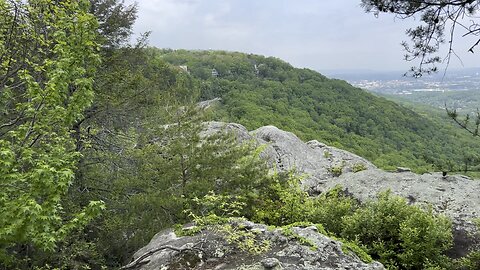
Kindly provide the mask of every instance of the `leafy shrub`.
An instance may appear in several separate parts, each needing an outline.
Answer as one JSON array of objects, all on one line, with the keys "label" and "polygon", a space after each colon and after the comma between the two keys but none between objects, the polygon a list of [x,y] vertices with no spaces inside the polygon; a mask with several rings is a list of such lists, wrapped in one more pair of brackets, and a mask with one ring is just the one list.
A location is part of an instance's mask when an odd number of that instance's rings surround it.
[{"label": "leafy shrub", "polygon": [[451,222],[443,216],[435,216],[431,210],[425,211],[416,206],[411,206],[407,204],[406,200],[397,196],[392,196],[390,192],[379,193],[378,200],[367,202],[364,207],[357,210],[352,216],[344,216],[342,236],[351,240],[358,240],[367,247],[369,253],[375,259],[379,260],[390,269],[422,269],[428,266],[443,265],[446,259],[444,252],[449,249],[452,244]]},{"label": "leafy shrub", "polygon": [[314,204],[314,208],[310,218],[312,222],[322,224],[329,233],[339,236],[342,230],[342,221],[343,217],[352,215],[359,206],[357,201],[343,192],[341,186],[336,186],[336,187],[327,192],[322,193],[321,195],[315,198],[312,198]]},{"label": "leafy shrub", "polygon": [[466,256],[465,257],[460,259],[459,261],[459,265],[457,268],[457,269],[468,270],[476,270],[480,269],[480,251],[474,251],[472,252],[471,252]]},{"label": "leafy shrub", "polygon": [[362,171],[367,169],[366,165],[362,163],[357,163],[353,165],[352,170],[354,173]]},{"label": "leafy shrub", "polygon": [[282,226],[297,222],[306,221],[311,217],[314,210],[314,206],[313,201],[306,192],[301,189],[300,182],[301,179],[295,176],[294,171],[287,174],[274,174],[270,179],[271,182],[269,186],[260,197],[261,198],[254,207],[251,219],[257,222],[261,222],[269,225]]},{"label": "leafy shrub", "polygon": [[336,177],[340,176],[343,172],[343,166],[341,165],[337,165],[339,166],[333,166],[329,168],[329,172],[334,176]]}]

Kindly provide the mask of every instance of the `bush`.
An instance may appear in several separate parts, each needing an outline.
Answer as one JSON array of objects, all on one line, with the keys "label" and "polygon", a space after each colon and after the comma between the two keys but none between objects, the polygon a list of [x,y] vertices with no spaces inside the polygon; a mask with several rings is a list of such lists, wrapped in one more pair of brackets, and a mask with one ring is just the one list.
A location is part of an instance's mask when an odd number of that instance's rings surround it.
[{"label": "bush", "polygon": [[322,224],[327,231],[337,236],[339,236],[342,230],[342,220],[344,217],[352,215],[359,206],[357,201],[343,192],[341,186],[337,186],[330,191],[322,193],[320,196],[312,199],[314,203],[314,209],[310,218],[312,222]]},{"label": "bush", "polygon": [[333,166],[329,168],[329,172],[335,177],[337,177],[341,175],[343,171],[343,166],[341,165],[337,165],[339,166]]},{"label": "bush", "polygon": [[367,169],[366,165],[362,163],[357,163],[353,165],[352,170],[354,173],[362,171]]},{"label": "bush", "polygon": [[264,223],[269,225],[282,226],[297,222],[309,221],[310,218],[314,210],[314,206],[312,198],[306,192],[301,189],[300,182],[301,179],[295,176],[294,171],[287,174],[274,174],[270,180],[271,182],[268,188],[258,197],[262,199],[259,200],[253,209],[253,214],[251,218],[254,221]]},{"label": "bush", "polygon": [[452,246],[452,240],[451,223],[446,217],[434,215],[431,209],[425,211],[416,206],[409,206],[405,199],[393,195],[389,192],[384,192],[379,194],[377,201],[370,201],[352,215],[343,218],[343,227],[342,236],[351,240],[358,240],[367,247],[369,255],[383,263],[389,269],[423,269],[427,267],[444,265],[446,260],[444,253]]},{"label": "bush", "polygon": [[471,252],[465,257],[459,260],[459,265],[457,268],[457,269],[468,270],[476,270],[480,269],[480,251],[474,251],[472,252]]}]

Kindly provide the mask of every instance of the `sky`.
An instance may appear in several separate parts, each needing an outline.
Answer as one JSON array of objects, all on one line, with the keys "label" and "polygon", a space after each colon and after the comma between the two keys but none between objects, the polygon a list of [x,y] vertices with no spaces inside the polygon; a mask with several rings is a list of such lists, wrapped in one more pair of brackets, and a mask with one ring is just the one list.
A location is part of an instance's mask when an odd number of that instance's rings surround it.
[{"label": "sky", "polygon": [[[151,31],[150,45],[161,48],[182,49],[218,50],[237,51],[277,57],[286,61],[297,67],[304,67],[320,71],[345,70],[368,70],[379,71],[406,70],[415,63],[403,61],[404,53],[400,44],[403,40],[409,40],[404,31],[419,22],[412,19],[407,21],[395,18],[387,14],[382,14],[377,18],[372,14],[366,14],[360,6],[360,0],[137,0],[139,11],[134,30],[136,34]],[[461,61],[455,58],[451,60],[450,68],[469,67],[478,67],[478,54],[467,53],[469,41],[458,38],[454,44]]]}]

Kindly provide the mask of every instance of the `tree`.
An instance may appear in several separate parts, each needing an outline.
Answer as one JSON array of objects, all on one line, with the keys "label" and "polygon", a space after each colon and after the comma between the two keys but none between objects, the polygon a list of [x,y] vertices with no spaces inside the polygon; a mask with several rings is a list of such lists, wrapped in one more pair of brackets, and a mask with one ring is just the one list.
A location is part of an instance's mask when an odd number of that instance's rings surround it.
[{"label": "tree", "polygon": [[79,155],[75,148],[74,140],[71,135],[71,128],[74,122],[81,118],[84,111],[92,102],[94,94],[92,89],[93,75],[99,60],[96,38],[97,23],[95,17],[88,12],[90,3],[86,0],[64,1],[34,0],[28,1],[0,0],[0,92],[0,101],[2,112],[0,119],[0,210],[0,257],[3,265],[8,266],[12,254],[28,255],[29,247],[52,250],[56,244],[73,230],[82,227],[98,214],[103,207],[101,201],[92,201],[80,211],[75,213],[64,213],[62,201],[74,178],[74,172]]},{"label": "tree", "polygon": [[[411,68],[410,74],[417,77],[437,71],[436,64],[444,61],[448,65],[452,56],[456,55],[454,48],[454,41],[460,33],[462,38],[474,36],[475,40],[467,50],[473,54],[480,42],[480,25],[476,16],[480,8],[480,1],[476,0],[366,0],[362,0],[362,7],[368,12],[372,12],[377,16],[381,13],[391,13],[402,19],[419,16],[422,24],[414,28],[408,29],[406,33],[411,38],[411,43],[403,42],[402,44],[406,52],[405,61],[419,61],[418,66]],[[437,54],[442,44],[447,43],[448,49],[447,56],[443,59]]]},{"label": "tree", "polygon": [[453,119],[454,122],[469,133],[473,135],[474,136],[480,136],[479,132],[480,124],[480,112],[477,108],[477,111],[473,117],[473,121],[472,122],[472,117],[470,114],[464,115],[466,116],[462,118],[458,113],[456,109],[448,109],[446,106],[446,110],[449,117]]},{"label": "tree", "polygon": [[90,12],[96,17],[99,24],[98,29],[100,41],[104,48],[117,48],[129,41],[129,39],[132,33],[132,28],[137,16],[137,3],[126,5],[123,0],[90,0],[91,4],[90,8]]}]

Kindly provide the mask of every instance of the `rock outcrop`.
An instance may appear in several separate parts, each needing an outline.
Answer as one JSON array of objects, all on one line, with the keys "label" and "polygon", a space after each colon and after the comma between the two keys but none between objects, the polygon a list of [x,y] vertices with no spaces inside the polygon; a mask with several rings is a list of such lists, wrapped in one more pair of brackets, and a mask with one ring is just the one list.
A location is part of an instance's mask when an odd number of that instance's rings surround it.
[{"label": "rock outcrop", "polygon": [[[241,125],[209,122],[203,136],[226,130],[234,133],[239,141],[253,141],[267,145],[262,156],[279,172],[293,170],[304,176],[302,186],[313,196],[340,185],[350,194],[362,202],[375,198],[379,192],[387,190],[405,198],[412,204],[430,205],[438,213],[444,214],[452,219],[454,226],[454,246],[451,256],[464,256],[471,247],[480,245],[478,237],[473,235],[477,230],[472,221],[480,215],[480,181],[459,175],[444,176],[440,173],[415,174],[406,168],[400,168],[395,172],[386,172],[375,167],[372,163],[352,153],[314,141],[305,143],[292,133],[284,131],[272,126],[268,126],[249,132]],[[248,269],[384,269],[380,263],[365,264],[355,254],[342,252],[342,244],[321,234],[313,227],[302,228],[296,227],[292,228],[294,233],[314,244],[316,249],[285,236],[280,229],[268,230],[266,226],[247,222],[236,229],[255,232],[257,241],[268,241],[269,249],[258,256],[242,251],[229,240],[222,231],[214,228],[208,228],[193,236],[178,237],[171,229],[161,232],[154,237],[149,244],[136,253],[132,262],[123,269],[126,269]]]},{"label": "rock outcrop", "polygon": [[416,174],[405,168],[400,168],[395,172],[388,172],[381,170],[365,159],[349,152],[314,141],[305,143],[292,133],[284,131],[272,126],[265,126],[253,131],[248,132],[242,125],[213,122],[208,124],[210,132],[217,132],[223,128],[234,132],[239,140],[255,140],[259,143],[268,145],[263,153],[268,162],[279,171],[288,171],[293,169],[298,173],[304,175],[303,186],[311,195],[319,194],[339,184],[356,198],[363,202],[369,199],[374,199],[378,193],[389,189],[395,194],[408,199],[410,203],[415,204],[431,205],[437,213],[441,213],[451,218],[454,224],[455,246],[453,255],[458,256],[464,255],[468,247],[477,244],[479,240],[472,236],[477,229],[472,220],[480,217],[480,182],[461,175],[452,175],[444,176],[440,173]]},{"label": "rock outcrop", "polygon": [[313,190],[310,188],[326,183],[336,175],[346,172],[376,168],[373,164],[361,157],[346,151],[333,147],[328,146],[315,140],[304,143],[297,136],[290,132],[283,131],[273,126],[266,126],[250,132],[249,134],[261,144],[269,145],[265,151],[266,157],[277,170],[281,172],[288,171],[294,169],[298,173],[303,174],[305,178],[302,183],[307,190]]},{"label": "rock outcrop", "polygon": [[[384,269],[383,265],[377,262],[368,263],[362,262],[356,254],[344,247],[342,243],[329,238],[318,232],[316,227],[293,227],[289,229],[296,237],[286,236],[285,229],[277,229],[269,230],[266,226],[242,220],[235,220],[226,225],[231,229],[225,231],[223,225],[209,226],[193,236],[177,236],[172,229],[163,231],[154,236],[150,243],[134,254],[132,262],[121,269],[139,269],[143,270],[172,269],[249,269],[253,270],[284,269],[294,270],[307,269],[321,269],[325,270],[336,269],[380,270]],[[256,243],[260,243],[264,249],[261,254],[246,250],[248,247],[243,246],[241,237],[238,241],[232,241],[232,232],[240,235],[244,232],[254,235]],[[308,245],[302,243],[297,239],[307,239]]]}]

